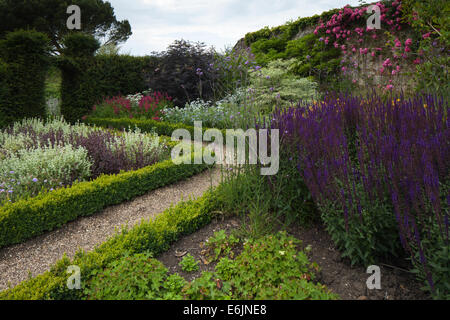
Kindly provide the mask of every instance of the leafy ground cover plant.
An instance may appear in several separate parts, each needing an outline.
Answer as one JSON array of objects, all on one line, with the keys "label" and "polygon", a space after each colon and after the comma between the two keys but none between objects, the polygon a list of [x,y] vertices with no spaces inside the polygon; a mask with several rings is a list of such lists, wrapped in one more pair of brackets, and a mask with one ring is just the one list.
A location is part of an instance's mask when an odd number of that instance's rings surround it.
[{"label": "leafy ground cover plant", "polygon": [[[285,233],[280,233],[258,239],[249,239],[244,245],[243,252],[233,260],[228,257],[222,257],[216,267],[215,272],[204,271],[200,276],[189,283],[177,274],[169,275],[167,269],[157,260],[147,253],[143,253],[134,255],[128,254],[109,264],[106,268],[93,270],[89,275],[90,279],[84,289],[84,293],[87,299],[118,299],[133,300],[150,299],[219,300],[242,299],[335,299],[339,298],[314,280],[319,269],[316,263],[311,263],[305,253],[297,250],[299,242]],[[221,242],[234,242],[230,236],[221,237]],[[188,256],[189,265],[193,266],[193,258]]]},{"label": "leafy ground cover plant", "polygon": [[223,229],[219,231],[215,232],[213,237],[207,239],[205,243],[202,244],[205,249],[201,252],[207,257],[209,263],[216,261],[220,258],[225,256],[227,257],[234,258],[234,253],[233,249],[240,243],[240,239],[232,235],[228,236]]},{"label": "leafy ground cover plant", "polygon": [[160,299],[164,297],[164,282],[169,282],[165,285],[170,288],[172,293],[171,299],[176,292],[180,291],[179,284],[179,280],[174,277],[167,279],[167,269],[158,261],[154,259],[148,254],[143,253],[124,257],[113,262],[104,270],[95,270],[91,272],[92,280],[89,284],[89,288],[85,290],[88,299],[97,300],[125,300]]},{"label": "leafy ground cover plant", "polygon": [[244,245],[243,252],[234,260],[225,257],[220,260],[216,267],[217,275],[225,282],[230,282],[233,298],[238,299],[286,299],[303,300],[312,299],[317,300],[338,298],[337,296],[328,291],[326,287],[313,282],[316,277],[315,273],[319,271],[318,265],[310,262],[305,253],[297,250],[299,241],[283,232],[256,239],[249,239]]},{"label": "leafy ground cover plant", "polygon": [[186,254],[188,255],[185,255],[179,264],[182,268],[183,271],[188,272],[193,272],[198,270],[199,268],[198,263],[199,265],[199,262],[195,260],[195,258],[190,254]]}]

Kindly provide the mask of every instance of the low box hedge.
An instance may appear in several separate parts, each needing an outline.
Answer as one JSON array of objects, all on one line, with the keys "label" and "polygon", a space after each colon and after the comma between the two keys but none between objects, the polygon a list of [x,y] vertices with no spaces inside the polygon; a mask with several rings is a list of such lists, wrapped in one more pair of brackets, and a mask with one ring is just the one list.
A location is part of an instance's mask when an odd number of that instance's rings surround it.
[{"label": "low box hedge", "polygon": [[[119,130],[137,127],[144,132],[150,132],[155,131],[159,135],[163,135],[171,137],[174,130],[181,129],[185,129],[189,131],[193,139],[194,135],[194,127],[180,123],[172,123],[156,121],[151,119],[138,119],[116,118],[87,118],[84,122],[88,124],[96,125],[97,126],[107,128],[119,129]],[[225,138],[226,135],[226,130],[220,130]],[[202,128],[202,134],[207,130],[212,128]]]},{"label": "low box hedge", "polygon": [[198,165],[184,164],[176,165],[170,159],[157,164],[133,171],[126,172],[115,175],[104,175],[92,181],[78,183],[68,188],[59,189],[49,193],[45,193],[33,198],[21,200],[17,202],[8,204],[0,208],[0,248],[8,245],[20,243],[30,238],[41,234],[46,231],[52,230],[81,216],[88,216],[100,211],[108,206],[118,204],[144,194],[150,191],[189,177],[207,169],[209,165],[203,164]]},{"label": "low box hedge", "polygon": [[[104,267],[111,262],[122,257],[126,254],[149,252],[156,256],[169,249],[172,244],[184,235],[191,234],[210,223],[219,205],[216,195],[221,191],[217,190],[207,191],[200,199],[186,201],[168,209],[154,219],[144,220],[138,225],[129,230],[124,229],[91,252],[78,251],[72,260],[65,256],[60,260],[48,271],[43,274],[23,282],[13,288],[0,292],[0,300],[40,300],[44,299],[57,300],[82,299],[86,297],[83,291],[84,284],[90,277],[95,276],[92,272]],[[71,265],[79,266],[81,273],[81,290],[70,290],[67,286],[68,275],[67,268]]]}]

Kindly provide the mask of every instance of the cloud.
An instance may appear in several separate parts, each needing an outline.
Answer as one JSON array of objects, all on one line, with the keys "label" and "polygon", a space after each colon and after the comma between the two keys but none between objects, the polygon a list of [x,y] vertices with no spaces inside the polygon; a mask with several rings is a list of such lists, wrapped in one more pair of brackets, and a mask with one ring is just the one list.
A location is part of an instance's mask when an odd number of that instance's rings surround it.
[{"label": "cloud", "polygon": [[144,55],[154,51],[164,51],[174,40],[181,39],[204,42],[208,45],[214,46],[218,49],[222,49],[227,45],[233,45],[248,32],[256,31],[266,26],[276,26],[297,18],[311,16],[335,8],[342,7],[348,3],[352,5],[358,5],[358,0],[220,0],[109,0],[114,8],[118,19],[128,19],[132,27],[133,34],[123,46],[123,51],[136,55]]}]

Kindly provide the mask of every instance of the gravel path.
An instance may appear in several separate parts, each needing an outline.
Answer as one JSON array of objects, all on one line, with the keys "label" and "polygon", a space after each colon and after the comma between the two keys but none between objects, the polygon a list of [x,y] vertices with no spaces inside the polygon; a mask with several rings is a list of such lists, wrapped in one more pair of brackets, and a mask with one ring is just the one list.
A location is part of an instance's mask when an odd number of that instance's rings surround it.
[{"label": "gravel path", "polygon": [[93,250],[96,246],[104,242],[114,234],[116,229],[126,224],[130,227],[137,224],[143,219],[148,219],[162,212],[170,206],[190,197],[196,198],[202,195],[211,186],[219,185],[221,178],[220,168],[214,168],[181,182],[152,191],[131,201],[107,208],[101,212],[92,216],[81,218],[67,224],[58,229],[32,239],[24,243],[0,249],[0,291],[8,288],[8,282],[13,286],[27,279],[30,271],[34,277],[48,270],[65,252],[71,258],[80,247],[87,251]]}]

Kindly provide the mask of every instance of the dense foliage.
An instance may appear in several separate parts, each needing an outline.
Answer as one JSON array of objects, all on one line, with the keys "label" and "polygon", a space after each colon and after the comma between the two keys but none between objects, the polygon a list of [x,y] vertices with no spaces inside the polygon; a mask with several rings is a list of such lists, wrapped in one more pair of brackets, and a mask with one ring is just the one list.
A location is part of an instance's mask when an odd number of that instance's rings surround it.
[{"label": "dense foliage", "polygon": [[33,31],[15,31],[7,34],[4,39],[0,40],[0,72],[3,76],[0,82],[3,82],[0,94],[0,116],[1,114],[0,126],[8,124],[26,117],[45,117],[45,79],[49,61],[48,56],[49,40],[44,34]]},{"label": "dense foliage", "polygon": [[134,57],[126,55],[93,55],[99,47],[99,43],[91,36],[79,33],[68,35],[64,40],[64,46],[63,53],[59,61],[59,65],[62,70],[62,106],[61,110],[66,120],[73,122],[79,120],[88,113],[94,105],[100,103],[106,97],[111,97],[122,94],[127,95],[146,90],[144,71],[152,65],[154,59],[150,57]]},{"label": "dense foliage", "polygon": [[68,19],[67,8],[71,5],[77,5],[82,9],[81,20],[83,32],[90,34],[99,38],[105,38],[106,43],[118,43],[126,41],[131,36],[131,27],[127,20],[119,21],[117,20],[112,7],[108,1],[98,0],[37,0],[33,1],[25,0],[2,0],[0,3],[0,39],[5,33],[19,29],[33,29],[46,34],[50,40],[54,51],[61,51],[62,47],[62,40],[66,34],[71,32],[66,25],[67,17]]},{"label": "dense foliage", "polygon": [[211,48],[209,51],[203,43],[193,43],[183,40],[179,40],[170,45],[166,52],[157,53],[158,61],[154,68],[150,70],[146,73],[146,86],[154,91],[167,92],[169,96],[173,97],[175,105],[182,106],[188,102],[198,98],[211,99],[213,94],[212,88],[208,83],[211,79],[212,75],[205,72],[214,61],[214,53]]},{"label": "dense foliage", "polygon": [[[243,245],[243,252],[234,259],[222,258],[217,265],[215,273],[209,272],[203,272],[201,276],[189,282],[177,274],[169,274],[168,270],[163,264],[146,253],[127,255],[113,262],[104,269],[91,272],[95,275],[86,287],[85,292],[88,299],[101,299],[105,300],[114,299],[128,300],[157,299],[175,299],[204,300],[208,299],[223,300],[233,300],[263,299],[286,300],[290,299],[301,300],[314,299],[318,300],[337,299],[336,295],[332,294],[326,287],[315,283],[315,273],[320,270],[316,264],[310,262],[306,254],[296,249],[298,242],[295,238],[289,237],[284,233],[279,233],[274,236],[269,236],[256,240],[251,239]],[[197,263],[189,253],[180,262],[184,271],[190,272],[198,270]],[[129,277],[130,272],[134,277]]]}]

